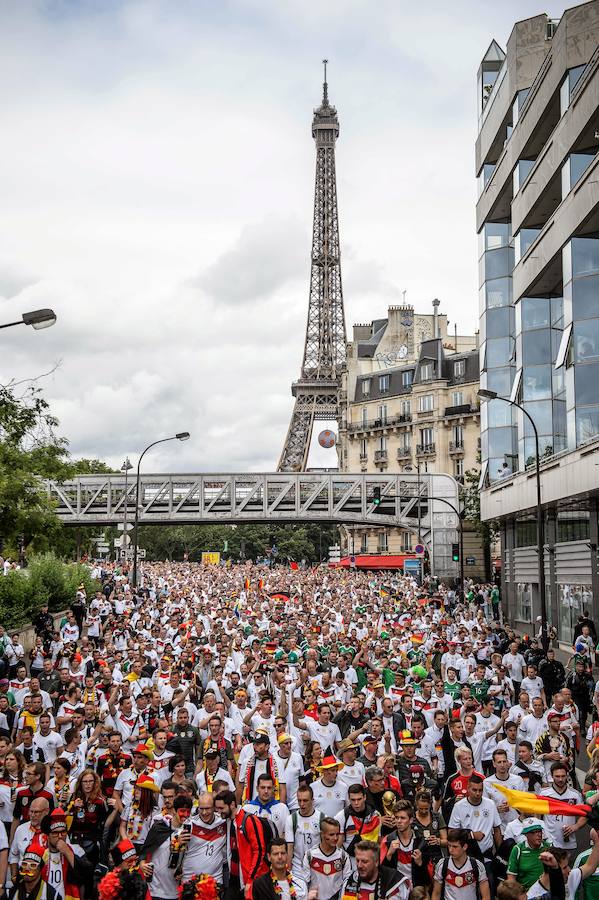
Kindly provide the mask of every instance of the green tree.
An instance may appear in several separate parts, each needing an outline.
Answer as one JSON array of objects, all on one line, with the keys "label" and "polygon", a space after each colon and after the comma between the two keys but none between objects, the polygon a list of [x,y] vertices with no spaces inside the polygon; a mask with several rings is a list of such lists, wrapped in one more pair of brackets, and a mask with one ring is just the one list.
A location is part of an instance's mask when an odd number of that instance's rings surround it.
[{"label": "green tree", "polygon": [[0,385],[0,536],[6,550],[15,555],[22,539],[28,551],[43,551],[54,548],[62,555],[71,556],[77,543],[76,534],[63,526],[56,514],[43,483],[44,478],[63,481],[75,475],[111,471],[104,463],[96,459],[71,460],[66,439],[56,435],[58,420],[52,415],[39,387],[31,382],[20,394],[16,385]]},{"label": "green tree", "polygon": [[257,523],[235,525],[159,526],[144,526],[139,528],[139,546],[145,549],[149,559],[181,560],[186,556],[191,561],[200,561],[202,552],[216,551],[231,559],[255,559],[265,557],[275,545],[277,549],[277,561],[305,559],[313,563],[327,557],[329,545],[337,543],[339,538],[337,525],[311,523],[276,525]]}]

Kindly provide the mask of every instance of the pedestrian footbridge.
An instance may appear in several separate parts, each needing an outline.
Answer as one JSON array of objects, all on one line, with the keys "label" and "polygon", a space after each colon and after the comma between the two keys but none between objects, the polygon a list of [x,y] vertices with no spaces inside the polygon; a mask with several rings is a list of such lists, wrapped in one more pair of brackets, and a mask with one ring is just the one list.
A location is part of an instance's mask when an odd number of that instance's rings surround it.
[{"label": "pedestrian footbridge", "polygon": [[419,534],[435,561],[435,572],[453,575],[455,566],[451,561],[451,544],[457,540],[458,517],[451,507],[459,508],[457,482],[448,474],[406,473],[390,475],[309,472],[305,473],[231,474],[144,474],[140,476],[138,497],[135,480],[120,474],[85,475],[69,481],[47,483],[47,490],[64,525],[110,526],[133,520],[137,502],[139,525],[213,524],[325,522],[406,528]]}]

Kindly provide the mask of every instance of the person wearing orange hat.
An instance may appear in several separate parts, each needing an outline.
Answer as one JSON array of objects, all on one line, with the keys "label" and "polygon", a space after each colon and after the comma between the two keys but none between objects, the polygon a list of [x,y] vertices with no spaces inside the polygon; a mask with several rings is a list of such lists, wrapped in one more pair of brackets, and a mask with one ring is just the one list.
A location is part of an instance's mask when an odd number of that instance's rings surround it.
[{"label": "person wearing orange hat", "polygon": [[152,815],[157,807],[160,790],[153,778],[145,772],[138,776],[134,786],[132,803],[129,808],[123,810],[119,827],[119,834],[122,840],[128,839],[138,848],[142,846],[152,824]]},{"label": "person wearing orange hat", "polygon": [[348,785],[338,778],[338,773],[343,767],[343,763],[331,754],[324,756],[321,763],[317,768],[320,777],[312,783],[315,807],[326,816],[334,817],[344,808],[348,798]]}]

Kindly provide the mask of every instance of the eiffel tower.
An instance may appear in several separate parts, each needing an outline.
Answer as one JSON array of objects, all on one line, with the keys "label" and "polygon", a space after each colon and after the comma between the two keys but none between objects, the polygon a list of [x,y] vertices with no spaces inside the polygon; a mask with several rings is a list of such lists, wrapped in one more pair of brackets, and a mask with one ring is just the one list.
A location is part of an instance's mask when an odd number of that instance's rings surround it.
[{"label": "eiffel tower", "polygon": [[323,98],[320,106],[315,110],[312,125],[312,135],[316,144],[316,166],[309,304],[304,353],[300,377],[291,387],[295,403],[285,442],[278,465],[278,471],[301,472],[306,470],[313,426],[316,420],[340,420],[340,404],[341,374],[346,364],[346,335],[341,276],[335,160],[335,143],[340,131],[336,109],[328,103],[327,60],[323,60],[324,68]]}]

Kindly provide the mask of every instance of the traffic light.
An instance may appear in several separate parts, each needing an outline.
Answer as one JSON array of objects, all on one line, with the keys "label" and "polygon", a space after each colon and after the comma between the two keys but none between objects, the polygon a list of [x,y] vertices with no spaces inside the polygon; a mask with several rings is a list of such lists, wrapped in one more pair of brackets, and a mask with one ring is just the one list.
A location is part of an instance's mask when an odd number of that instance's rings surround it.
[{"label": "traffic light", "polygon": [[457,562],[459,562],[460,558],[460,551],[459,544],[457,543],[453,543],[452,546],[452,561]]},{"label": "traffic light", "polygon": [[374,487],[373,490],[373,504],[376,506],[380,506],[381,502],[381,488],[379,487]]}]

